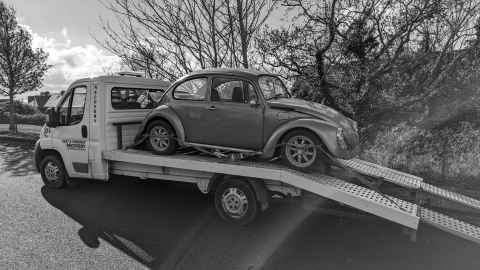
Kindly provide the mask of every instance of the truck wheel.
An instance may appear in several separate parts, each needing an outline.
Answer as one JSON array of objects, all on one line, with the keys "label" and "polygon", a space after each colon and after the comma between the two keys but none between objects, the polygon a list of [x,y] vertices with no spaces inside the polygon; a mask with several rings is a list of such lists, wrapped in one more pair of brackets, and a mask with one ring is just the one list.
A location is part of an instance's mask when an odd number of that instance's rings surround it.
[{"label": "truck wheel", "polygon": [[317,136],[311,132],[306,130],[294,130],[286,135],[283,141],[282,154],[282,160],[290,167],[297,170],[308,172],[314,170],[323,173],[327,172],[327,157],[324,152],[319,148],[323,147],[323,143],[319,140]]},{"label": "truck wheel", "polygon": [[175,139],[175,134],[171,126],[166,122],[162,120],[155,120],[148,125],[148,134],[147,145],[150,150],[157,154],[162,155],[169,155],[174,153],[177,147],[177,143]]},{"label": "truck wheel", "polygon": [[256,198],[254,191],[248,183],[239,179],[231,179],[221,182],[215,191],[215,207],[221,218],[229,222],[240,225],[246,225],[253,221],[259,211],[259,204]]},{"label": "truck wheel", "polygon": [[40,170],[42,179],[45,185],[49,188],[53,188],[58,189],[62,188],[66,186],[68,176],[65,169],[63,162],[57,156],[53,155],[48,155],[41,160],[40,166]]}]

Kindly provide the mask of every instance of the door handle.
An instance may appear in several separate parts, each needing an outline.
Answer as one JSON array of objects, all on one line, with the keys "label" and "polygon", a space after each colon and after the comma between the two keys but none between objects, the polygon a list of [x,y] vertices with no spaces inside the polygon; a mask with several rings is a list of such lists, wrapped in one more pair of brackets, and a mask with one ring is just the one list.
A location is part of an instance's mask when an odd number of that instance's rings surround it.
[{"label": "door handle", "polygon": [[208,110],[213,111],[217,109],[215,106],[211,106],[207,108]]},{"label": "door handle", "polygon": [[88,133],[87,132],[87,127],[86,125],[82,125],[81,128],[81,134],[83,138],[87,138]]}]

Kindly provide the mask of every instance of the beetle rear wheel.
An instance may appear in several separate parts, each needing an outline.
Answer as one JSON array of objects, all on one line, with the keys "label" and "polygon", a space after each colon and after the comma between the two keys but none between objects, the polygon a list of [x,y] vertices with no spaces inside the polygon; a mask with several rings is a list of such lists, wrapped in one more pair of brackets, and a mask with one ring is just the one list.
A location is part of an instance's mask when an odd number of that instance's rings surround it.
[{"label": "beetle rear wheel", "polygon": [[156,120],[149,124],[147,131],[148,133],[148,137],[147,142],[148,148],[155,152],[156,154],[165,155],[173,154],[177,147],[177,143],[175,138],[175,134],[171,126],[166,122],[162,120]]}]

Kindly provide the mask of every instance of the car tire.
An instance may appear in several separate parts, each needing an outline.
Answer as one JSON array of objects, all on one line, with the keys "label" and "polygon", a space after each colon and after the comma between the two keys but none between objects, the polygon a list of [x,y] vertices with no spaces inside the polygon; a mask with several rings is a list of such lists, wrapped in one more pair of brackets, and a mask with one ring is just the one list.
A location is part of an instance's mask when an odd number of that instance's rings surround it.
[{"label": "car tire", "polygon": [[66,171],[62,160],[58,156],[54,155],[48,155],[42,159],[39,166],[42,179],[46,187],[50,188],[59,189],[63,188],[66,186],[68,179],[68,175]]},{"label": "car tire", "polygon": [[229,179],[220,183],[215,190],[214,200],[216,209],[221,218],[231,223],[244,226],[252,222],[258,214],[260,205],[255,195],[253,188],[245,181],[241,179]]},{"label": "car tire", "polygon": [[324,145],[314,133],[310,131],[301,129],[302,130],[293,130],[286,135],[282,141],[282,161],[289,167],[299,171],[308,172],[314,171],[322,173],[326,173],[328,170],[328,157],[325,153],[326,149]]},{"label": "car tire", "polygon": [[175,152],[177,147],[177,143],[174,131],[172,127],[166,122],[162,120],[156,120],[151,122],[148,126],[147,131],[147,137],[146,142],[148,149],[159,155],[170,155]]}]

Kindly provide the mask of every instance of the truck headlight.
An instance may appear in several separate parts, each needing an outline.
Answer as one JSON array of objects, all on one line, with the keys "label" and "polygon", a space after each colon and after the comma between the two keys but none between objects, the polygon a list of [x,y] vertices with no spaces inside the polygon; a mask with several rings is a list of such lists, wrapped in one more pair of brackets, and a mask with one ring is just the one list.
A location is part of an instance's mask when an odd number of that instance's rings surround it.
[{"label": "truck headlight", "polygon": [[344,135],[343,130],[342,128],[338,128],[336,134],[337,142],[341,149],[347,149],[347,143],[346,143]]}]

